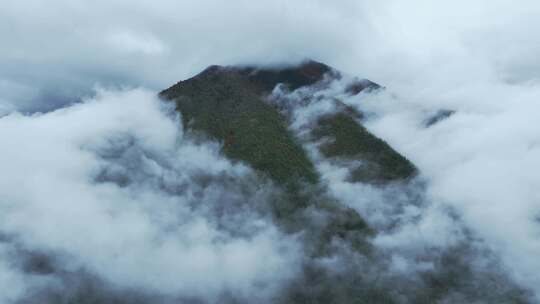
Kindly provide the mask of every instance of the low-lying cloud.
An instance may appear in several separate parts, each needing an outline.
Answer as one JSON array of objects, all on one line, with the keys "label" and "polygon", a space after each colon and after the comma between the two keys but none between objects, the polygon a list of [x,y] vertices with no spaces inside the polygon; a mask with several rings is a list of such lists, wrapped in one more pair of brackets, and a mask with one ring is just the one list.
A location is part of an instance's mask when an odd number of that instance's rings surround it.
[{"label": "low-lying cloud", "polygon": [[[271,188],[261,189],[246,181],[252,173],[247,167],[232,164],[220,156],[218,144],[196,144],[183,134],[177,117],[159,102],[153,91],[134,90],[122,92],[99,91],[95,98],[74,106],[48,113],[30,116],[11,114],[0,119],[0,134],[5,140],[0,167],[3,173],[0,182],[1,203],[2,259],[0,279],[13,287],[2,293],[0,302],[5,303],[35,294],[43,300],[47,289],[55,290],[65,274],[83,272],[95,276],[113,289],[129,290],[169,297],[201,298],[211,302],[228,293],[240,298],[264,300],[296,273],[299,245],[292,236],[284,235],[266,218],[256,211],[255,207],[266,199]],[[40,267],[51,268],[40,275],[17,268],[16,260],[22,250],[47,257]]]},{"label": "low-lying cloud", "polygon": [[[520,89],[507,84],[500,84],[501,95],[490,97],[499,100],[493,107],[471,110],[467,106],[453,107],[456,113],[428,128],[422,123],[432,110],[430,106],[403,96],[396,97],[386,93],[375,97],[364,105],[379,115],[367,125],[376,133],[387,139],[417,164],[429,181],[428,194],[433,200],[441,202],[457,210],[467,226],[484,239],[492,249],[501,255],[505,264],[512,269],[512,273],[521,284],[536,289],[540,278],[537,271],[540,267],[535,257],[540,253],[539,224],[536,216],[540,211],[538,185],[540,181],[534,170],[539,164],[540,149],[535,144],[540,138],[532,119],[540,111],[535,102],[540,96],[535,88]],[[471,97],[484,98],[472,92],[468,92]]]}]

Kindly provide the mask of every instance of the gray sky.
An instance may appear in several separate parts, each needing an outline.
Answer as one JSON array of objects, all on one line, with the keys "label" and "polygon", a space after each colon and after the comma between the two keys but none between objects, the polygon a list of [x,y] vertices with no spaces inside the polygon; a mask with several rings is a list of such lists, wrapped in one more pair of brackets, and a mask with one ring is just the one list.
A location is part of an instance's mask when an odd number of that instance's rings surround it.
[{"label": "gray sky", "polygon": [[327,60],[348,49],[355,39],[346,29],[354,26],[351,22],[358,17],[350,12],[357,9],[353,1],[340,5],[326,4],[322,1],[302,1],[292,5],[287,1],[247,1],[225,2],[212,0],[194,1],[114,1],[56,1],[45,3],[41,1],[13,1],[9,0],[0,13],[0,33],[5,39],[0,50],[2,72],[0,84],[3,88],[0,98],[5,106],[20,109],[47,108],[57,103],[91,92],[93,85],[114,86],[143,86],[155,89],[162,89],[177,81],[192,75],[211,64],[229,64],[253,62],[268,63],[296,61],[305,57],[314,57]]},{"label": "gray sky", "polygon": [[540,65],[535,59],[540,47],[540,38],[534,34],[539,25],[538,16],[540,9],[537,2],[526,0],[517,5],[508,1],[454,1],[448,4],[419,1],[404,3],[400,1],[294,1],[277,0],[267,1],[221,1],[213,0],[191,1],[107,1],[57,0],[45,2],[34,0],[20,1],[6,0],[0,13],[0,33],[3,39],[0,55],[0,99],[2,107],[29,110],[50,108],[92,92],[93,86],[143,86],[158,90],[194,74],[210,64],[263,63],[290,62],[308,57],[320,60],[353,74],[358,74],[395,88],[402,85],[415,90],[429,81],[441,86],[476,81],[480,77],[521,83],[536,80],[539,76]]}]

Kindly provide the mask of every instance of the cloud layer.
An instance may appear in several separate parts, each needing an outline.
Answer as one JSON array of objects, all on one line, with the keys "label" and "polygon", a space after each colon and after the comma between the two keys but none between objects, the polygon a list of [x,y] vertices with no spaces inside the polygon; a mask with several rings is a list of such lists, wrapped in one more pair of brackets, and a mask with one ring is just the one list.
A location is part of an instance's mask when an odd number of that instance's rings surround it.
[{"label": "cloud layer", "polygon": [[[19,2],[9,0],[0,14],[0,27],[4,46],[0,52],[2,71],[0,82],[10,86],[12,90],[3,90],[0,100],[12,108],[28,111],[51,109],[89,94],[96,83],[106,86],[143,86],[159,90],[179,80],[196,73],[211,64],[227,64],[251,62],[264,63],[289,62],[309,57],[322,57],[326,53],[336,54],[338,49],[345,49],[355,40],[344,33],[335,35],[356,16],[348,15],[348,9],[355,6],[353,1],[344,1],[345,6],[328,4],[323,1],[300,1],[291,6],[288,1],[264,1],[260,2],[242,1],[224,3],[216,0],[190,1],[179,2],[167,0],[154,3],[139,1],[120,1],[113,4],[108,1],[71,1],[57,0],[46,5],[38,1]],[[30,87],[21,95],[15,90]],[[320,44],[336,47],[320,49]],[[301,23],[298,12],[304,12]]]},{"label": "cloud layer", "polygon": [[50,259],[43,262],[49,270],[39,276],[10,264],[2,265],[1,280],[15,286],[1,296],[0,302],[5,303],[22,295],[39,294],[40,285],[54,290],[54,281],[69,273],[87,272],[122,290],[131,289],[173,297],[201,297],[211,302],[227,292],[246,298],[264,300],[283,282],[295,275],[299,246],[293,237],[281,234],[268,218],[262,217],[254,208],[266,199],[271,188],[256,189],[248,168],[230,163],[218,155],[218,145],[198,145],[184,137],[175,116],[170,117],[152,92],[136,90],[116,93],[100,91],[95,98],[78,105],[41,115],[25,116],[14,114],[0,118],[0,135],[6,138],[0,167],[3,173],[0,179],[1,230],[6,239],[0,245],[7,261],[18,260],[8,254],[27,251],[31,258],[43,253]]}]

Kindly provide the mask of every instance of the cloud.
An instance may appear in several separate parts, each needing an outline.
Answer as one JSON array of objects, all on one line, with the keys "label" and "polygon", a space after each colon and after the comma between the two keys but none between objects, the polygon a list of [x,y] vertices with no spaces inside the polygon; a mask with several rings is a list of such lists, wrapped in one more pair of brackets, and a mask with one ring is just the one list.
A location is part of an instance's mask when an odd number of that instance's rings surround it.
[{"label": "cloud", "polygon": [[[540,267],[534,257],[540,253],[539,225],[535,218],[539,211],[537,185],[540,181],[533,168],[538,167],[539,151],[537,147],[539,128],[532,122],[540,111],[536,101],[540,96],[536,63],[531,61],[526,65],[529,51],[534,50],[538,42],[534,37],[523,39],[523,28],[536,29],[538,24],[529,18],[529,13],[537,11],[538,5],[530,3],[511,7],[496,1],[493,6],[470,5],[464,13],[465,23],[442,21],[443,30],[416,28],[418,24],[426,26],[434,16],[445,18],[441,11],[428,4],[424,8],[436,15],[425,17],[420,15],[415,21],[407,14],[396,17],[403,20],[403,30],[417,37],[436,38],[417,42],[415,46],[424,51],[430,49],[430,53],[413,57],[418,64],[414,69],[395,69],[410,75],[407,81],[398,80],[400,76],[388,76],[395,70],[380,68],[378,73],[386,73],[389,81],[388,90],[368,100],[350,102],[377,116],[367,125],[371,130],[390,142],[416,164],[429,180],[428,194],[436,201],[441,201],[457,210],[467,226],[477,233],[497,252],[501,254],[504,262],[521,284],[537,290],[539,277],[534,270]],[[430,113],[443,108],[455,110],[456,114],[426,129],[422,123]],[[460,6],[449,6],[445,14],[452,16],[458,13]],[[517,23],[508,23],[511,15]],[[505,11],[504,15],[492,10]],[[444,36],[445,42],[437,41]],[[413,50],[405,46],[405,51]]]},{"label": "cloud", "polygon": [[[540,96],[537,89],[528,87],[522,88],[503,83],[494,86],[494,93],[489,93],[466,89],[460,95],[473,99],[501,100],[492,107],[476,107],[472,111],[468,105],[453,106],[457,113],[427,129],[420,123],[433,105],[405,97],[394,97],[384,94],[373,99],[368,107],[381,115],[370,124],[371,129],[393,143],[419,166],[429,180],[428,194],[435,200],[441,201],[459,211],[467,226],[480,235],[497,252],[501,254],[506,265],[512,268],[512,272],[523,285],[535,289],[539,278],[534,270],[540,266],[534,257],[540,252],[539,226],[535,218],[540,211],[537,201],[540,194],[536,186],[539,181],[534,169],[538,164],[539,150],[535,143],[540,139],[532,121],[539,109],[534,101]],[[393,107],[396,102],[402,106]]]},{"label": "cloud", "polygon": [[120,52],[129,53],[135,53],[139,52],[141,53],[150,55],[155,54],[160,54],[166,51],[166,47],[162,42],[158,40],[154,37],[149,35],[139,35],[130,31],[120,30],[116,30],[111,32],[107,35],[106,41],[112,48],[116,49]]},{"label": "cloud", "polygon": [[[514,84],[503,83],[493,86],[499,93],[513,99],[504,105],[497,104],[491,107],[478,107],[471,113],[468,107],[451,107],[457,112],[431,126],[426,126],[425,120],[438,111],[432,104],[412,99],[393,89],[366,91],[352,97],[346,89],[356,79],[345,77],[330,77],[318,85],[289,92],[277,86],[268,101],[279,107],[291,121],[290,128],[303,142],[331,195],[359,212],[378,233],[372,242],[384,257],[378,260],[379,268],[395,273],[397,278],[376,279],[390,284],[406,285],[410,279],[431,271],[444,282],[447,271],[438,263],[449,256],[460,261],[454,268],[465,267],[469,272],[459,280],[501,280],[502,284],[509,277],[528,289],[539,293],[536,257],[538,253],[538,217],[540,206],[536,203],[539,194],[535,186],[539,180],[534,172],[540,158],[535,157],[539,135],[532,126],[533,117],[537,114],[537,88],[520,89]],[[396,183],[380,186],[351,182],[348,178],[351,168],[357,166],[357,160],[326,158],[319,152],[318,143],[309,135],[321,116],[346,110],[343,105],[351,106],[364,115],[358,121],[391,143],[417,165],[422,174],[409,183]],[[455,287],[461,295],[467,297],[470,286]],[[483,97],[465,89],[461,94],[470,98]],[[473,287],[479,290],[490,290],[489,285]],[[449,302],[463,301],[451,296]],[[414,288],[408,287],[406,292],[415,293]],[[422,287],[429,290],[436,287]]]},{"label": "cloud", "polygon": [[[26,111],[40,111],[49,110],[91,94],[94,85],[135,87],[142,86],[156,90],[161,90],[183,78],[193,75],[211,64],[230,64],[251,62],[266,63],[290,62],[309,57],[321,57],[325,54],[337,54],[355,40],[345,33],[337,35],[339,29],[349,26],[355,16],[351,16],[348,9],[356,7],[355,1],[343,1],[344,6],[330,5],[322,1],[300,1],[291,6],[290,2],[282,0],[257,2],[243,1],[225,3],[213,0],[179,2],[167,0],[158,3],[123,1],[112,3],[103,0],[93,2],[56,0],[45,5],[37,1],[29,1],[24,4],[10,0],[0,14],[0,33],[4,39],[1,43],[5,46],[0,52],[2,76],[37,91],[37,95],[29,101],[22,101],[18,95],[10,100],[16,109]],[[301,23],[298,14],[303,11]],[[320,45],[328,46],[321,50]],[[3,91],[0,100],[5,98]]]},{"label": "cloud", "polygon": [[[1,246],[16,252],[22,248],[33,254],[45,253],[51,260],[52,273],[36,276],[1,263],[0,280],[9,280],[12,288],[3,303],[29,295],[23,291],[28,289],[36,293],[39,288],[30,288],[30,281],[40,280],[45,289],[54,289],[44,281],[61,280],[62,274],[84,271],[122,290],[134,289],[144,293],[172,297],[192,297],[214,302],[226,292],[238,298],[258,299],[263,302],[282,284],[295,275],[300,244],[291,236],[283,235],[269,220],[255,210],[255,206],[264,202],[269,193],[249,186],[245,179],[253,180],[251,170],[241,165],[234,165],[219,156],[217,144],[197,145],[182,133],[178,119],[159,102],[154,92],[132,90],[120,92],[100,91],[94,99],[49,113],[27,116],[13,114],[0,118],[0,134],[6,137],[4,153],[0,166],[3,173],[0,179],[1,232],[9,237]],[[6,260],[17,261],[13,256]]]},{"label": "cloud", "polygon": [[[353,74],[360,74],[393,89],[410,90],[452,89],[488,77],[515,82],[537,81],[539,68],[535,58],[540,46],[540,40],[533,33],[540,25],[535,17],[540,9],[536,1],[528,0],[516,5],[501,0],[470,3],[465,1],[437,4],[419,0],[412,3],[344,0],[339,2],[266,0],[257,2],[241,1],[224,3],[216,0],[143,2],[119,1],[112,4],[108,1],[93,2],[56,0],[44,5],[38,1],[20,2],[9,0],[0,14],[3,47],[0,53],[3,78],[31,89],[32,98],[17,97],[6,100],[10,93],[3,90],[0,100],[8,101],[17,109],[26,111],[47,110],[91,94],[93,85],[144,87],[158,90],[198,72],[210,64],[258,63],[263,64],[297,61],[306,57],[314,58]],[[432,84],[429,89],[421,85],[428,82]]]}]

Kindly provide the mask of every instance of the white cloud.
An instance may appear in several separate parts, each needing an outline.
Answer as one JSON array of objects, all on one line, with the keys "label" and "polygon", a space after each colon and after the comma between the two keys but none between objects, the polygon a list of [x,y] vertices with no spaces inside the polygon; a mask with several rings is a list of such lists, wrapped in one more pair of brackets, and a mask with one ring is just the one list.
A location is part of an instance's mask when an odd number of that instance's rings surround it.
[{"label": "white cloud", "polygon": [[[379,117],[368,125],[373,131],[393,144],[417,165],[429,181],[428,193],[434,200],[443,202],[456,209],[469,227],[484,239],[499,254],[521,284],[536,289],[540,281],[537,270],[540,266],[535,257],[540,253],[539,222],[535,219],[540,212],[538,185],[540,181],[535,169],[540,165],[540,150],[538,146],[540,130],[534,122],[540,110],[536,102],[540,96],[540,89],[537,85],[523,84],[509,84],[502,80],[476,78],[476,85],[456,87],[454,93],[434,90],[430,82],[423,83],[428,90],[413,92],[407,90],[407,96],[395,89],[375,97],[370,101],[363,103],[364,109],[377,113]],[[442,108],[447,107],[457,111],[453,116],[427,129],[422,125],[427,113],[432,113],[437,106]],[[449,79],[461,75],[448,75]],[[435,102],[441,100],[440,105]]]},{"label": "white cloud", "polygon": [[116,30],[109,33],[106,37],[106,42],[111,45],[111,47],[120,52],[131,53],[131,52],[135,53],[139,52],[144,54],[153,55],[160,54],[166,51],[166,46],[160,41],[152,35],[143,35],[137,34],[133,32],[125,30]]},{"label": "white cloud", "polygon": [[41,94],[30,104],[18,104],[18,100],[13,101],[23,110],[41,110],[51,104],[51,91],[65,100],[70,101],[91,93],[90,89],[97,83],[107,86],[114,85],[143,86],[158,90],[196,73],[211,64],[229,64],[250,62],[269,63],[294,61],[306,57],[323,58],[330,54],[342,53],[356,39],[345,32],[338,35],[340,29],[350,26],[355,17],[351,12],[357,6],[354,1],[342,1],[346,6],[330,5],[322,1],[299,1],[292,4],[288,1],[249,1],[225,2],[213,0],[193,1],[179,1],[166,0],[157,2],[129,1],[74,1],[56,0],[44,5],[38,1],[27,1],[23,3],[9,0],[0,14],[0,33],[3,37],[0,64],[4,77],[20,79],[21,84],[31,86]]},{"label": "white cloud", "polygon": [[[257,202],[265,199],[265,192],[253,190],[250,195],[241,195],[237,189],[211,180],[226,176],[240,182],[250,174],[250,170],[240,165],[234,165],[219,156],[217,145],[196,145],[183,135],[178,123],[163,109],[153,91],[134,90],[123,92],[101,92],[93,99],[77,105],[45,114],[29,116],[11,114],[0,119],[0,136],[5,137],[3,155],[0,161],[1,231],[15,239],[32,252],[53,252],[63,261],[57,265],[62,271],[74,271],[81,268],[121,288],[135,288],[141,291],[173,296],[189,296],[214,301],[223,293],[230,292],[238,296],[263,301],[283,283],[296,274],[296,261],[299,247],[293,237],[281,234],[271,222],[254,211]],[[12,283],[25,290],[26,283],[17,284],[17,276],[25,276],[15,271],[1,268],[0,278],[16,276]],[[210,183],[197,183],[197,177],[205,176]]]}]

